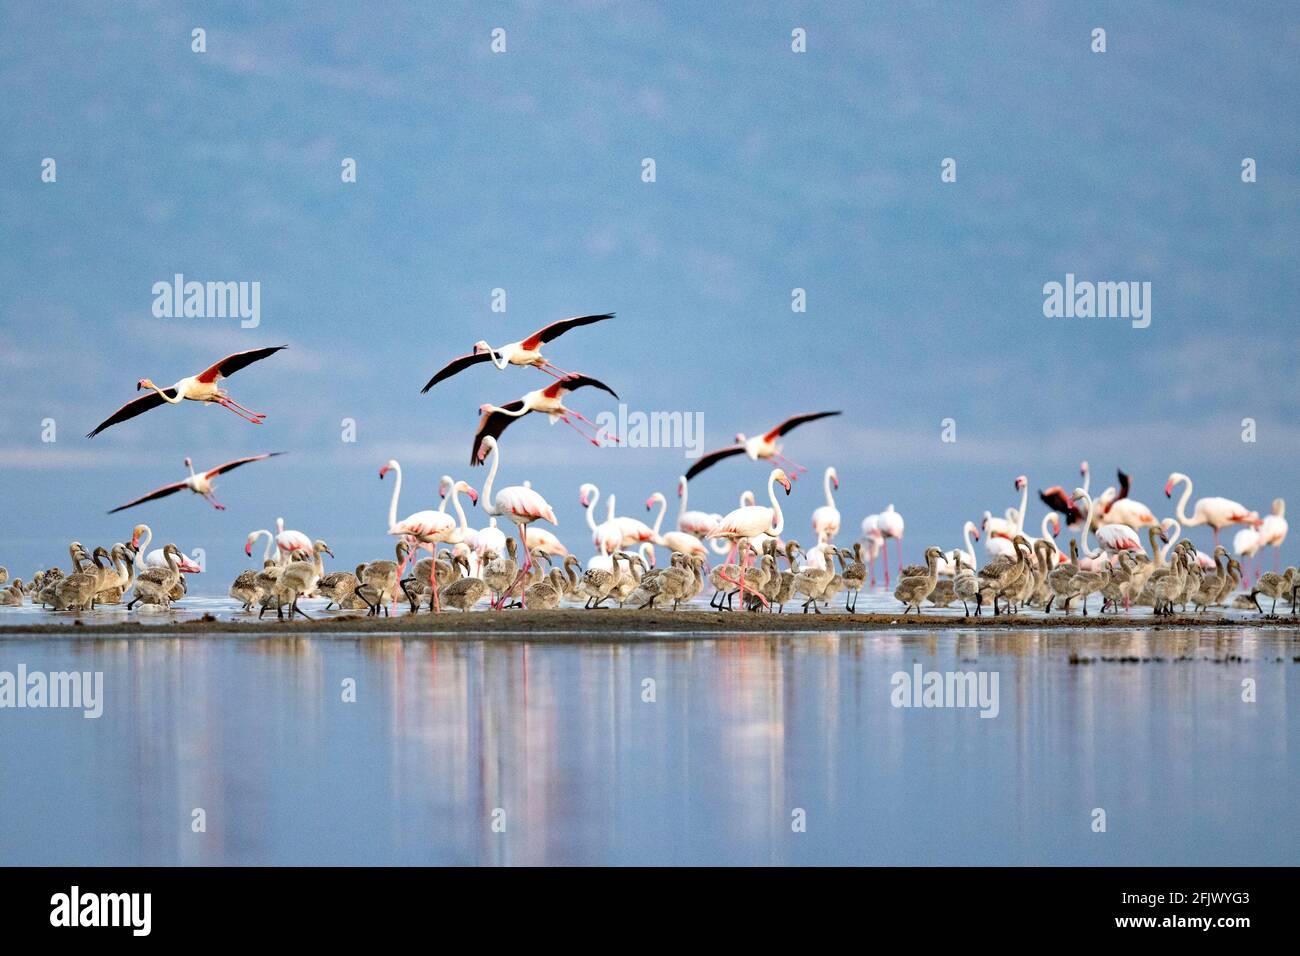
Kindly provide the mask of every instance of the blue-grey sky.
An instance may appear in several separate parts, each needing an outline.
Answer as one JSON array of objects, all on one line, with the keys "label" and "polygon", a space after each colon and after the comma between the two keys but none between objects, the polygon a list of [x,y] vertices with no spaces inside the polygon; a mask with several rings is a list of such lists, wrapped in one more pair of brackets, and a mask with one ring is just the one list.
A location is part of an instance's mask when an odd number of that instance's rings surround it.
[{"label": "blue-grey sky", "polygon": [[[930,543],[955,546],[962,521],[1017,503],[1011,481],[1024,472],[1034,488],[1072,480],[1086,457],[1104,488],[1118,465],[1134,474],[1133,496],[1168,514],[1160,487],[1170,470],[1190,472],[1199,494],[1228,495],[1264,512],[1274,496],[1294,497],[1297,250],[1297,15],[1288,3],[427,3],[368,5],[127,2],[5,6],[0,14],[0,397],[0,558],[16,575],[60,559],[70,538],[109,545],[142,519],[162,538],[208,551],[214,593],[243,565],[243,535],[276,519],[330,541],[346,564],[383,555],[389,485],[375,473],[392,456],[407,470],[401,513],[432,505],[440,473],[483,481],[465,467],[480,402],[504,403],[547,381],[534,370],[476,368],[421,396],[428,375],[481,337],[503,344],[563,315],[616,310],[616,322],[572,332],[549,347],[553,362],[607,380],[633,409],[702,412],[710,448],[804,410],[843,408],[845,415],[790,435],[786,451],[815,471],[787,501],[789,530],[806,539],[823,466],[839,467],[846,541],[864,516],[892,502],[907,517],[909,558]],[[592,449],[563,427],[529,419],[506,433],[502,481],[532,480],[560,514],[559,535],[584,556],[590,551],[576,489],[591,479],[635,515],[686,466],[681,450]],[[82,436],[149,377],[167,384],[230,351],[287,342],[291,349],[228,380],[233,396],[270,417],[257,429],[214,407],[163,408],[88,441]],[[192,279],[261,282],[261,327],[243,330],[235,319],[155,319],[151,286],[178,273]],[[1152,282],[1152,323],[1043,317],[1043,285],[1070,273],[1081,279]],[[224,477],[221,514],[187,493],[110,518],[107,509],[181,475],[186,454],[205,464],[270,449],[292,454]],[[728,460],[692,486],[692,506],[724,512],[768,473],[762,463]],[[613,406],[605,395],[577,393],[573,404],[590,415]],[[340,182],[344,157],[357,160],[357,183]],[[1256,160],[1258,182],[1242,183],[1242,158]],[[507,312],[491,311],[491,289],[507,290]],[[356,419],[358,441],[340,441],[342,419]],[[57,160],[57,182],[41,182],[43,158]],[[957,182],[940,182],[945,157],[957,160]],[[206,30],[207,53],[191,52],[193,28]],[[807,30],[807,53],[790,50],[795,27]],[[1091,52],[1093,28],[1106,29],[1106,53]],[[791,312],[794,287],[806,289],[807,312]],[[959,440],[940,442],[941,420],[951,417]],[[1245,417],[1257,421],[1257,442],[1240,440]],[[495,27],[506,30],[506,53],[489,49]],[[656,160],[656,182],[642,182],[643,158]],[[45,418],[55,419],[57,442],[41,441]]]}]

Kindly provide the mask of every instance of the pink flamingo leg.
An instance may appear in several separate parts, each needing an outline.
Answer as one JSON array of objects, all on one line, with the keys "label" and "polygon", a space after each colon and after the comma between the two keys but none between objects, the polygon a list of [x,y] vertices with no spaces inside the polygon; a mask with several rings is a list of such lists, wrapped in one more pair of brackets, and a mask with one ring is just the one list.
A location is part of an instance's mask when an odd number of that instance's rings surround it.
[{"label": "pink flamingo leg", "polygon": [[430,580],[433,593],[435,613],[440,613],[441,611],[439,591],[436,576],[436,570],[437,552],[435,547],[433,558],[433,566],[431,571]]},{"label": "pink flamingo leg", "polygon": [[1219,527],[1212,527],[1214,543],[1216,548],[1219,546]]},{"label": "pink flamingo leg", "polygon": [[896,549],[899,575],[902,576],[902,566],[901,562],[902,544],[902,535],[900,535]]},{"label": "pink flamingo leg", "polygon": [[262,420],[258,418],[252,417],[236,408],[228,399],[222,398],[218,398],[217,403],[221,406],[231,411],[242,419],[253,424],[263,424]]},{"label": "pink flamingo leg", "polygon": [[210,493],[204,496],[212,505],[217,510],[226,510],[224,505],[218,502],[212,494]]},{"label": "pink flamingo leg", "polygon": [[597,447],[601,444],[599,438],[593,436],[588,434],[584,431],[567,416],[561,416],[560,420],[573,429],[587,441]]},{"label": "pink flamingo leg", "polygon": [[243,406],[232,398],[227,394],[223,393],[222,398],[230,405],[241,411],[245,412],[257,418],[264,418],[267,416],[263,413],[257,413]]},{"label": "pink flamingo leg", "polygon": [[890,581],[888,565],[887,544],[887,538],[883,538],[881,543],[882,555],[882,565],[886,588],[889,587]]},{"label": "pink flamingo leg", "polygon": [[572,409],[566,409],[567,414],[572,416],[585,423],[591,426],[594,432],[594,438],[592,439],[598,443],[602,435],[611,441],[616,444],[621,444],[620,439],[616,435],[593,422],[580,413]]},{"label": "pink flamingo leg", "polygon": [[563,377],[572,374],[558,367],[548,360],[543,359],[544,365],[539,367],[559,377]]},{"label": "pink flamingo leg", "polygon": [[[525,562],[516,580],[517,582],[527,579],[527,575],[532,566],[531,555],[526,542],[526,524],[522,524],[518,526],[521,546],[525,557]],[[525,588],[521,588],[520,599],[520,605],[521,609],[526,609],[526,604],[524,594]],[[512,585],[511,590],[515,587]]]}]

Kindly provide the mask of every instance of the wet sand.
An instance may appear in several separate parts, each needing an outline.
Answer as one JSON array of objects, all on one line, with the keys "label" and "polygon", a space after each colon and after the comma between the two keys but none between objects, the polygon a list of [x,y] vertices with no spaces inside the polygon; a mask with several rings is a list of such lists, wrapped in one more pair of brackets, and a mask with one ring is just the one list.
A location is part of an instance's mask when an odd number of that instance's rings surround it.
[{"label": "wet sand", "polygon": [[546,611],[458,612],[403,614],[394,617],[345,614],[281,621],[273,619],[223,620],[207,614],[178,622],[162,615],[129,621],[87,622],[70,614],[63,621],[22,624],[0,621],[0,634],[39,635],[141,635],[274,634],[278,633],[447,635],[455,637],[500,636],[544,640],[550,637],[625,640],[640,636],[659,640],[666,636],[727,633],[753,634],[822,631],[867,632],[881,630],[1093,630],[1100,629],[1151,630],[1283,630],[1300,637],[1300,619],[1280,616],[1276,619],[1186,615],[1157,619],[1148,614],[1076,616],[1008,615],[972,617],[878,613],[766,614],[693,610],[655,611],[586,610],[566,608]]}]

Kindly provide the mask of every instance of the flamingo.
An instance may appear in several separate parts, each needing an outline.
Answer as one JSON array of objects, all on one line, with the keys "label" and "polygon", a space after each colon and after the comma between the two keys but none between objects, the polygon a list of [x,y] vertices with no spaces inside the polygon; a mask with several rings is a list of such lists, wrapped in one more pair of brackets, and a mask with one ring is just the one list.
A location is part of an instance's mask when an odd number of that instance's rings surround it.
[{"label": "flamingo", "polygon": [[310,556],[314,556],[312,539],[301,531],[284,529],[284,520],[281,516],[276,518],[277,532],[275,536],[276,546],[281,555],[283,563],[290,561],[295,553],[302,553]]},{"label": "flamingo", "polygon": [[[476,466],[484,459],[479,450],[487,435],[498,439],[512,421],[535,411],[547,415],[552,423],[563,421],[595,446],[600,446],[600,432],[589,436],[574,422],[573,417],[594,427],[594,423],[578,412],[563,405],[565,396],[579,388],[592,386],[607,392],[617,399],[618,395],[608,386],[594,378],[574,372],[558,379],[547,388],[530,391],[521,398],[501,406],[482,404],[479,409],[482,416],[475,437],[474,447],[471,456],[471,465]],[[607,436],[614,442],[619,441],[615,436]]]},{"label": "flamingo", "polygon": [[[470,496],[472,503],[477,503],[477,492],[465,482],[454,482],[451,493],[452,504],[457,513],[455,519],[448,512],[428,509],[413,513],[400,521],[397,520],[397,506],[401,490],[402,474],[400,463],[391,459],[378,471],[381,481],[390,470],[396,473],[395,482],[390,501],[388,534],[397,536],[413,546],[418,546],[436,555],[437,543],[455,544],[461,542],[468,530],[463,509],[459,501],[459,494],[462,490]],[[440,612],[437,583],[431,578],[435,609]],[[398,572],[399,581],[405,568],[404,562]]]},{"label": "flamingo", "polygon": [[615,519],[614,511],[615,499],[612,494],[607,501],[607,520],[598,525],[594,519],[595,505],[600,496],[599,488],[591,483],[584,483],[580,488],[580,503],[586,511],[587,522],[592,532],[593,545],[601,555],[609,555],[621,546],[623,535],[621,527]]},{"label": "flamingo", "polygon": [[[708,533],[706,537],[731,540],[737,549],[746,540],[766,534],[779,538],[784,526],[784,518],[774,488],[778,482],[784,487],[787,497],[791,492],[791,482],[782,468],[776,468],[769,474],[768,491],[771,507],[754,505],[740,507],[724,516],[718,526]],[[740,560],[739,588],[740,592],[740,609],[745,609],[744,565],[747,557],[742,550]]]},{"label": "flamingo", "polygon": [[[137,575],[151,568],[167,568],[165,549],[148,550],[153,536],[152,529],[146,524],[138,524],[133,529],[130,545],[135,554],[134,565]],[[184,573],[200,573],[200,566],[178,550],[177,557],[180,570]]]},{"label": "flamingo", "polygon": [[902,566],[901,559],[902,542],[905,526],[903,516],[894,510],[894,506],[891,502],[879,516],[879,527],[882,537],[882,548],[884,552],[885,583],[888,588],[890,582],[888,569],[887,548],[887,539],[892,538],[897,539],[897,564],[901,575]]},{"label": "flamingo", "polygon": [[682,474],[678,479],[678,495],[680,500],[677,521],[677,530],[699,537],[703,537],[716,526],[721,516],[696,510],[688,510],[688,477]]},{"label": "flamingo", "polygon": [[187,489],[202,496],[217,510],[225,510],[225,505],[217,502],[213,494],[211,479],[248,463],[263,460],[283,454],[282,452],[274,452],[232,460],[201,473],[195,474],[190,457],[184,458],[184,464],[190,471],[189,477],[181,481],[165,485],[108,512],[110,514],[125,510],[148,501],[166,497],[183,489]]},{"label": "flamingo", "polygon": [[696,536],[680,530],[672,530],[661,533],[660,530],[668,504],[666,496],[661,492],[655,492],[645,501],[648,512],[657,501],[661,507],[652,530],[654,543],[667,548],[671,552],[679,552],[689,555],[700,555],[707,558],[708,550],[700,539]]},{"label": "flamingo", "polygon": [[742,433],[736,434],[736,444],[712,451],[700,457],[687,471],[686,477],[690,479],[725,458],[743,453],[753,460],[770,459],[783,466],[792,468],[795,472],[806,471],[805,467],[790,460],[782,454],[777,439],[802,424],[827,417],[840,415],[841,411],[826,411],[792,416],[762,435],[748,438]]},{"label": "flamingo", "polygon": [[1279,573],[1280,548],[1288,533],[1288,526],[1285,516],[1285,500],[1279,497],[1273,501],[1270,515],[1264,517],[1259,528],[1261,548],[1265,546],[1272,546],[1274,550],[1274,573]]},{"label": "flamingo", "polygon": [[879,528],[879,513],[866,516],[863,520],[861,526],[862,534],[867,551],[868,565],[870,576],[870,583],[873,587],[876,582],[874,568],[874,564],[877,557],[883,550],[883,536]]},{"label": "flamingo", "polygon": [[1186,514],[1186,506],[1192,494],[1193,486],[1191,478],[1184,474],[1175,472],[1170,475],[1165,486],[1166,497],[1171,499],[1174,486],[1184,482],[1186,486],[1177,506],[1176,516],[1183,527],[1207,524],[1212,528],[1215,545],[1219,546],[1219,534],[1222,529],[1233,524],[1246,524],[1258,528],[1262,522],[1257,513],[1248,509],[1240,503],[1221,497],[1204,497],[1196,501],[1193,515]]},{"label": "flamingo", "polygon": [[[485,513],[505,518],[515,524],[519,530],[520,542],[524,549],[525,562],[518,574],[516,583],[525,576],[532,566],[531,554],[528,549],[525,535],[528,525],[538,520],[544,520],[558,527],[558,521],[550,504],[535,490],[521,486],[510,486],[500,489],[494,498],[492,494],[492,487],[500,462],[499,444],[494,436],[486,435],[479,446],[479,457],[481,462],[490,452],[492,461],[482,494],[484,502],[483,507]],[[521,595],[521,607],[526,606]]]},{"label": "flamingo", "polygon": [[[1233,540],[1233,550],[1239,557],[1244,559],[1245,565],[1246,584],[1249,585],[1250,581],[1252,561],[1263,547],[1264,543],[1260,531],[1254,528],[1247,527],[1235,532]],[[1259,575],[1259,570],[1256,566],[1255,571],[1256,580]]]},{"label": "flamingo", "polygon": [[432,377],[420,392],[427,393],[438,383],[476,364],[489,361],[499,370],[503,370],[509,365],[536,367],[547,373],[559,378],[568,374],[551,363],[542,356],[540,350],[541,345],[551,342],[570,329],[613,318],[616,313],[607,313],[579,316],[560,320],[543,327],[524,339],[494,348],[484,339],[476,342],[471,352],[454,359]]},{"label": "flamingo", "polygon": [[238,352],[225,357],[198,374],[181,379],[166,389],[158,387],[148,377],[137,381],[137,390],[149,389],[149,394],[126,403],[87,435],[89,439],[115,424],[125,421],[164,404],[180,404],[184,399],[217,404],[230,410],[252,424],[261,424],[266,415],[253,412],[231,399],[226,391],[218,385],[218,380],[288,347],[278,346]]},{"label": "flamingo", "polygon": [[835,504],[831,489],[838,490],[839,482],[835,467],[828,467],[824,474],[823,486],[826,504],[815,509],[812,516],[812,528],[819,543],[825,543],[833,540],[840,530],[841,524],[841,515]]},{"label": "flamingo", "polygon": [[[1071,499],[1062,486],[1058,485],[1039,491],[1040,500],[1050,509],[1065,514],[1067,528],[1075,530],[1084,517],[1083,513]],[[1086,493],[1091,479],[1087,460],[1080,463],[1079,473],[1083,478],[1083,487]]]},{"label": "flamingo", "polygon": [[[1125,552],[1145,555],[1138,534],[1134,529],[1122,524],[1108,523],[1100,526],[1095,532],[1098,543],[1108,557]],[[1083,488],[1077,488],[1074,492],[1074,499],[1086,505],[1087,519],[1079,532],[1081,547],[1084,555],[1089,558],[1096,558],[1102,553],[1092,549],[1089,543],[1089,530],[1092,525],[1096,504]]]}]

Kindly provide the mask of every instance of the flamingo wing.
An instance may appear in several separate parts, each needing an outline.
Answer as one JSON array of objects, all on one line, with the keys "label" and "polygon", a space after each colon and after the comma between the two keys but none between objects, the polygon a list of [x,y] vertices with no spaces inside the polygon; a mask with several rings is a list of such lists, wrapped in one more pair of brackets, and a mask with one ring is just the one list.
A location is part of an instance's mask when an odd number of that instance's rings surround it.
[{"label": "flamingo wing", "polygon": [[274,452],[232,460],[217,466],[204,473],[206,478],[210,479],[216,476],[232,470],[242,465],[252,462],[263,460],[283,454],[282,452]]},{"label": "flamingo wing", "polygon": [[1117,475],[1119,486],[1119,492],[1114,500],[1124,499],[1128,496],[1130,489],[1130,477],[1121,470],[1117,470]]},{"label": "flamingo wing", "polygon": [[[125,404],[105,420],[95,427],[86,437],[91,438],[113,425],[127,420],[166,403],[164,397],[151,389],[147,394],[140,396]],[[174,400],[177,394],[175,388],[171,387],[163,390],[167,397]]]},{"label": "flamingo wing", "polygon": [[827,411],[793,416],[788,418],[766,434],[764,438],[769,442],[774,440],[778,437],[786,434],[798,426],[805,423],[827,417],[840,415],[841,411]]},{"label": "flamingo wing", "polygon": [[486,351],[466,354],[453,359],[432,377],[421,390],[421,394],[425,394],[440,382],[474,365],[491,360],[491,354]]},{"label": "flamingo wing", "polygon": [[163,486],[121,506],[112,509],[107,513],[111,514],[125,510],[145,502],[168,496],[187,487],[187,481],[182,481]]},{"label": "flamingo wing", "polygon": [[288,347],[278,346],[255,349],[234,353],[222,359],[210,366],[197,376],[199,381],[208,384],[212,384],[220,377],[228,377],[251,364]]},{"label": "flamingo wing", "polygon": [[480,454],[484,438],[490,436],[498,440],[505,429],[512,422],[523,416],[506,414],[506,412],[520,412],[524,407],[523,399],[519,399],[506,404],[499,410],[485,413],[481,419],[475,437],[471,457],[471,467],[479,466],[481,462]]},{"label": "flamingo wing", "polygon": [[1066,494],[1061,486],[1053,486],[1045,491],[1041,489],[1038,494],[1041,500],[1048,508],[1065,514],[1067,525],[1072,526],[1083,520],[1084,516],[1082,512],[1073,502],[1072,498]]},{"label": "flamingo wing", "polygon": [[593,377],[578,373],[572,373],[550,385],[544,391],[549,398],[558,398],[562,395],[587,386],[593,386],[610,394],[616,399],[620,398],[615,391],[607,385]]},{"label": "flamingo wing", "polygon": [[743,443],[715,450],[703,455],[688,469],[686,476],[688,480],[692,479],[700,473],[725,458],[743,453],[745,449]]},{"label": "flamingo wing", "polygon": [[548,325],[537,331],[521,342],[521,347],[529,351],[536,350],[541,344],[550,342],[571,329],[578,327],[613,318],[616,313],[606,313],[580,316],[559,320]]}]

